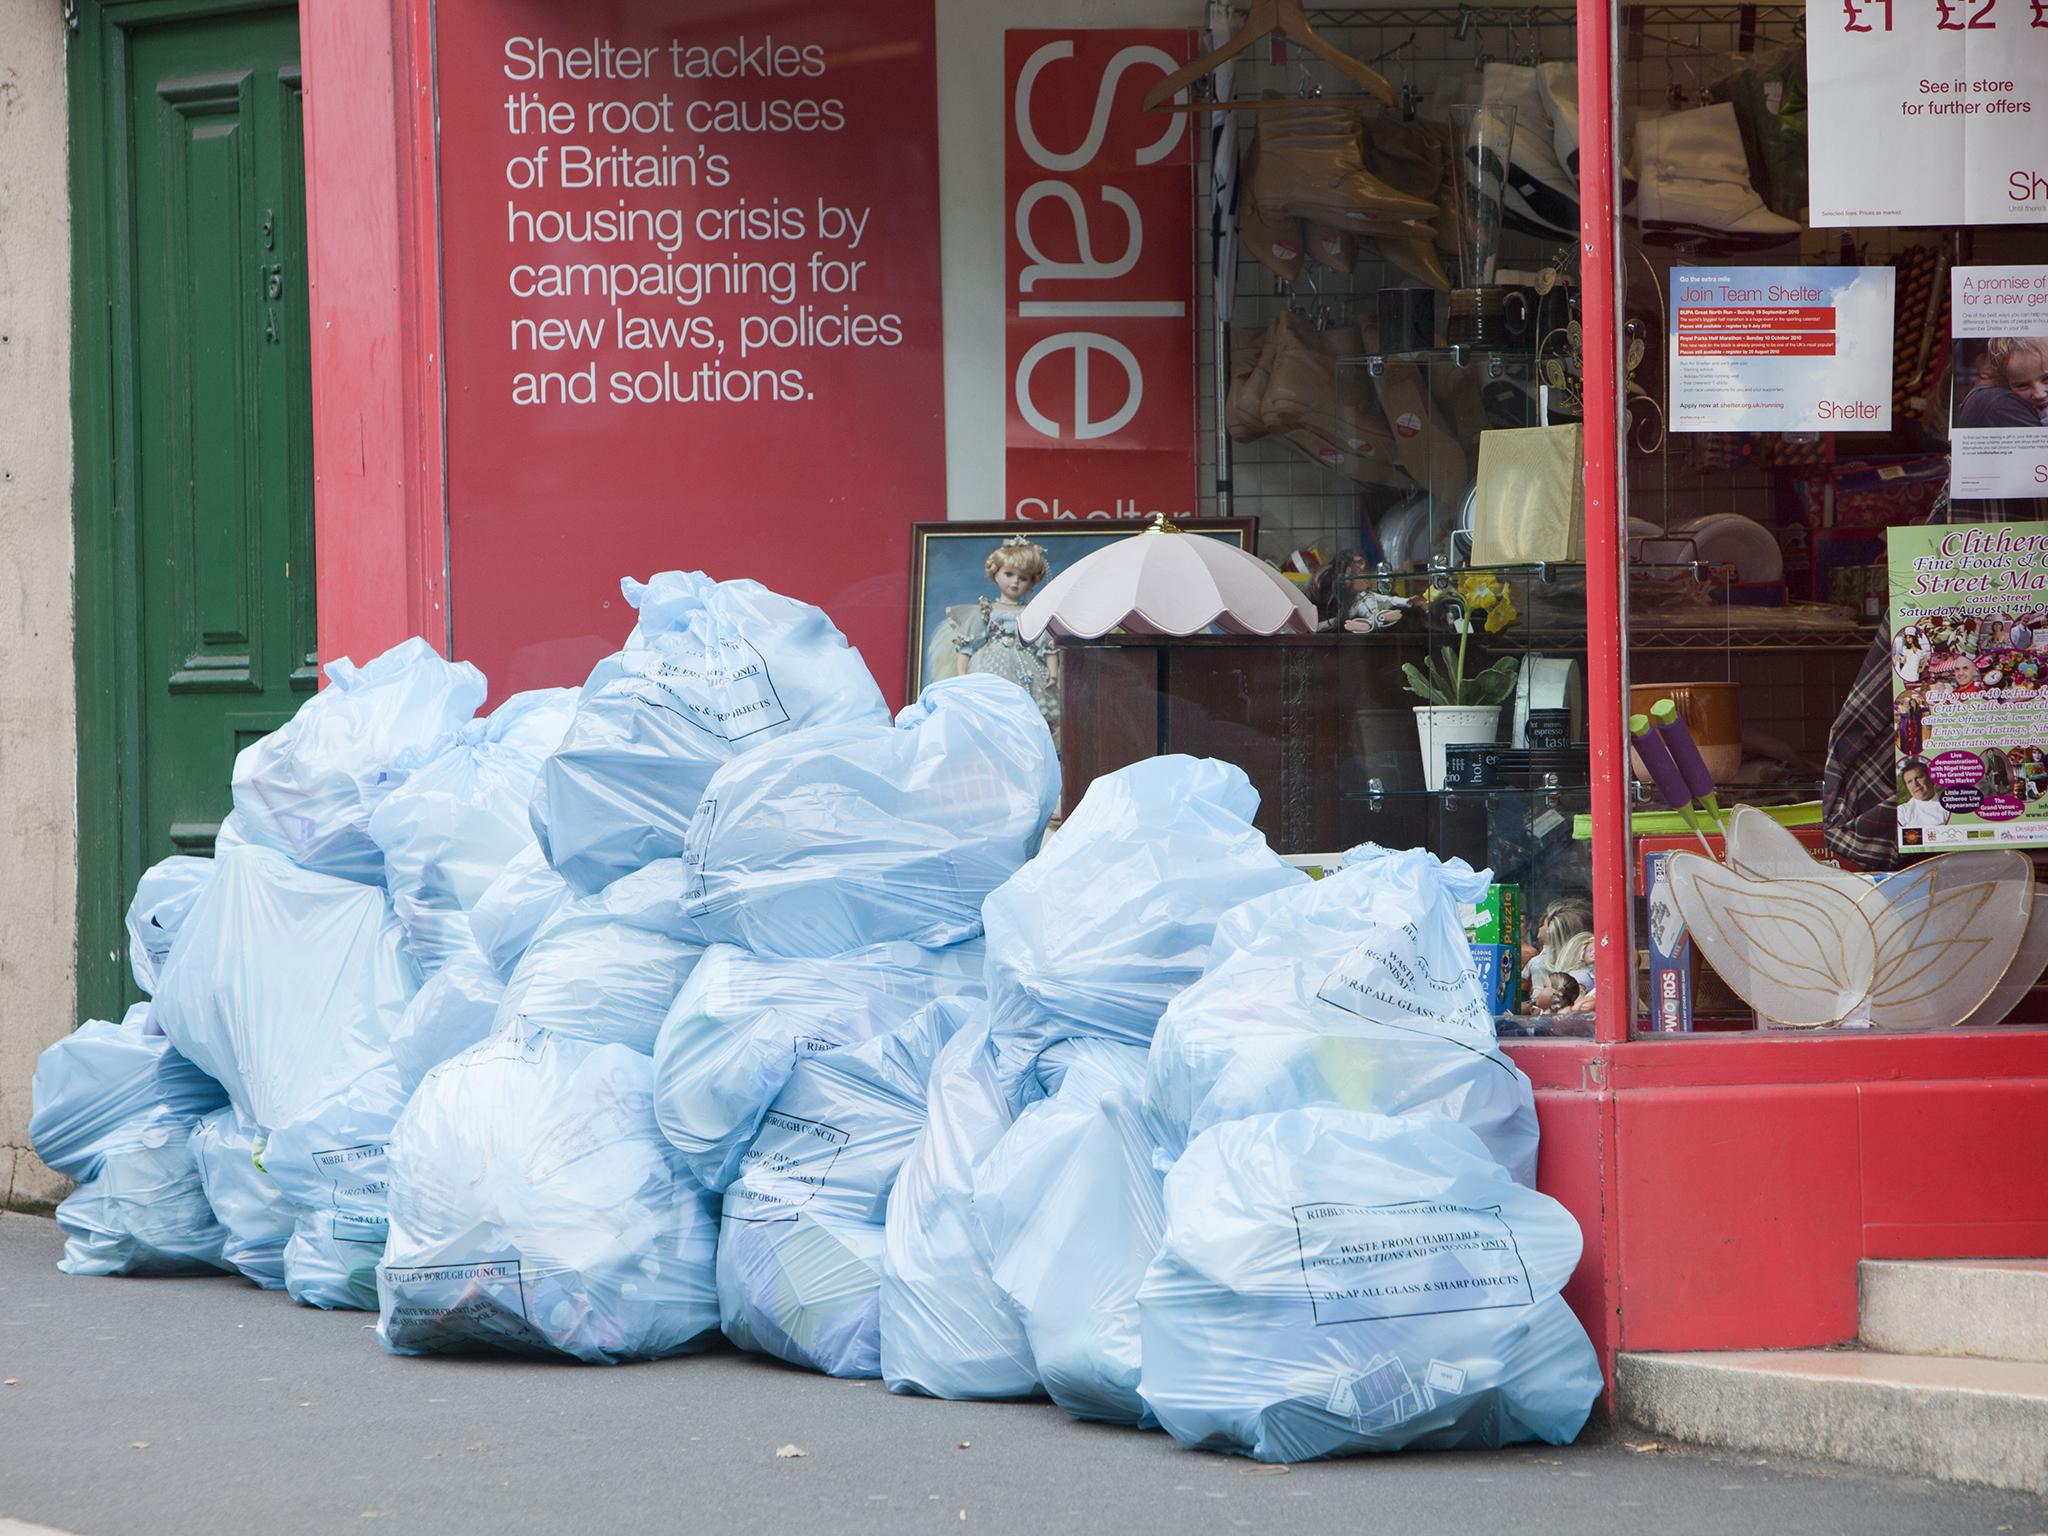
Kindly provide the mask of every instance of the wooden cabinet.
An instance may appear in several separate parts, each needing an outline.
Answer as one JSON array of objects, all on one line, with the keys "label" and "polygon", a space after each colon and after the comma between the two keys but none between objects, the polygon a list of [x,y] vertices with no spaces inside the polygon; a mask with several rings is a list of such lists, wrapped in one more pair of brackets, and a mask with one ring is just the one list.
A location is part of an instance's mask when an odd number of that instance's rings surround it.
[{"label": "wooden cabinet", "polygon": [[[1279,852],[1324,852],[1344,849],[1363,838],[1373,817],[1365,795],[1373,778],[1397,795],[1422,789],[1412,696],[1405,692],[1401,663],[1421,661],[1427,639],[1420,627],[1377,635],[1236,636],[1167,637],[1114,635],[1062,644],[1064,806],[1072,808],[1095,777],[1151,756],[1170,753],[1218,757],[1243,767],[1262,797],[1257,824]],[[1427,842],[1427,812],[1420,802],[1410,805],[1414,843]],[[1377,840],[1388,841],[1394,829],[1376,827]]]}]

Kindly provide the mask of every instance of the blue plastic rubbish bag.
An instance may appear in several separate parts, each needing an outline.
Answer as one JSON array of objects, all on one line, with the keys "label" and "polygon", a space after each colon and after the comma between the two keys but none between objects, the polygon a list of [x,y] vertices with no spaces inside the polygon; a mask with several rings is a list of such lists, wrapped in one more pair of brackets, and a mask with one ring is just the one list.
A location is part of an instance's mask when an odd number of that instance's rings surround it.
[{"label": "blue plastic rubbish bag", "polygon": [[1259,798],[1241,769],[1212,759],[1164,755],[1098,778],[1036,857],[989,897],[983,908],[988,940],[988,988],[1001,1084],[1015,1108],[1028,1101],[1030,1072],[1045,1047],[1059,1040],[1094,1036],[1143,1048],[1169,1000],[1201,974],[1218,917],[1242,901],[1308,880],[1274,853],[1251,823]]},{"label": "blue plastic rubbish bag", "polygon": [[429,976],[472,944],[469,912],[515,856],[535,845],[528,817],[528,806],[541,761],[560,744],[575,710],[576,693],[566,688],[514,694],[487,717],[470,720],[394,787],[369,818],[368,833],[382,850],[385,880],[421,971]]},{"label": "blue plastic rubbish bag", "polygon": [[388,1144],[407,1097],[394,1062],[387,1058],[347,1087],[266,1136],[260,1160],[296,1212],[293,1236],[284,1253],[285,1288],[295,1302],[326,1308],[376,1309],[375,1263],[382,1249],[387,1217]]},{"label": "blue plastic rubbish bag", "polygon": [[1531,1084],[1496,1044],[1491,1005],[1477,977],[1456,908],[1483,896],[1491,877],[1457,860],[1442,862],[1424,850],[1393,852],[1369,846],[1353,851],[1344,868],[1320,880],[1251,900],[1220,920],[1206,973],[1168,1006],[1148,1058],[1147,1108],[1168,1157],[1177,1156],[1190,1137],[1219,1122],[1313,1104],[1389,1114],[1438,1114],[1457,1120],[1479,1135],[1495,1158],[1522,1184],[1534,1183],[1538,1128]]},{"label": "blue plastic rubbish bag", "polygon": [[502,977],[508,979],[538,932],[572,894],[564,881],[548,864],[537,844],[531,844],[513,857],[469,912],[470,928],[477,948]]},{"label": "blue plastic rubbish bag", "polygon": [[94,1175],[57,1206],[56,1218],[67,1239],[57,1267],[67,1274],[160,1276],[206,1273],[229,1268],[221,1256],[226,1236],[207,1201],[196,1164],[188,1147],[189,1129],[162,1144],[109,1152]]},{"label": "blue plastic rubbish bag", "polygon": [[218,857],[216,875],[195,906],[160,980],[151,1015],[181,1053],[222,1083],[246,1122],[272,1134],[353,1085],[365,1072],[390,1061],[389,1036],[420,983],[385,891],[302,869],[271,849],[249,846]]},{"label": "blue plastic rubbish bag", "polygon": [[655,1045],[657,1118],[663,1133],[683,1156],[696,1178],[714,1193],[723,1194],[767,1111],[802,1057],[861,1043],[904,1027],[926,1005],[943,996],[979,995],[983,955],[979,943],[926,951],[905,943],[881,946],[829,959],[770,959],[726,945],[711,946],[670,1008]]},{"label": "blue plastic rubbish bag", "polygon": [[376,1311],[378,1304],[377,1267],[385,1251],[388,1223],[384,1216],[330,1209],[298,1212],[283,1254],[285,1289],[294,1302],[327,1310]]},{"label": "blue plastic rubbish bag", "polygon": [[669,859],[623,878],[597,895],[566,903],[548,920],[515,969],[500,1004],[499,1025],[515,1020],[598,1043],[618,1043],[650,1055],[668,1009],[705,952],[697,945],[680,941],[667,931],[676,915],[681,868]]},{"label": "blue plastic rubbish bag", "polygon": [[473,947],[454,956],[423,984],[392,1031],[391,1048],[402,1090],[409,1095],[432,1067],[485,1039],[493,1030],[506,986],[496,969]]},{"label": "blue plastic rubbish bag", "polygon": [[993,1256],[992,1277],[1021,1319],[1039,1377],[1054,1402],[1074,1417],[1145,1426],[1151,1419],[1139,1398],[1140,1362],[1137,1292],[1164,1228],[1159,1174],[1140,1110],[1144,1057],[1138,1049],[1097,1039],[1056,1044],[1046,1055],[1063,1067],[1057,1092],[1027,1108],[976,1171],[973,1209]]},{"label": "blue plastic rubbish bag", "polygon": [[41,1052],[31,1083],[30,1140],[38,1156],[56,1172],[81,1183],[97,1177],[109,1153],[158,1148],[183,1141],[197,1120],[228,1102],[225,1089],[175,1049],[167,1037],[146,1027],[149,1004],[136,1004],[119,1024],[92,1020]]},{"label": "blue plastic rubbish bag", "polygon": [[234,848],[247,846],[250,840],[246,833],[242,818],[231,810],[220,824],[213,843],[213,857],[217,858],[222,854]]},{"label": "blue plastic rubbish bag", "polygon": [[149,1004],[136,1004],[119,1024],[91,1021],[41,1053],[32,1082],[31,1142],[48,1166],[81,1183],[55,1213],[67,1240],[59,1269],[81,1275],[171,1275],[220,1269],[223,1233],[209,1208],[187,1145],[193,1126],[227,1101],[225,1091],[145,1024]]},{"label": "blue plastic rubbish bag", "polygon": [[395,1354],[485,1351],[568,1356],[594,1363],[662,1357],[701,1348],[713,1340],[719,1321],[714,1275],[717,1219],[712,1202],[657,1132],[651,1111],[653,1064],[638,1051],[514,1028],[436,1067],[423,1082],[399,1124],[391,1155],[390,1239],[380,1274],[379,1338]]},{"label": "blue plastic rubbish bag", "polygon": [[816,727],[784,736],[725,765],[713,776],[699,805],[685,856],[693,876],[685,913],[703,940],[738,944],[762,955],[829,955],[897,939],[937,948],[980,935],[982,901],[1033,854],[1059,798],[1059,765],[1050,732],[1028,692],[991,675],[939,680],[899,715],[893,730],[869,724]]},{"label": "blue plastic rubbish bag", "polygon": [[1166,1177],[1166,1237],[1141,1289],[1144,1399],[1182,1446],[1237,1452],[1263,1461],[1292,1462],[1371,1451],[1496,1447],[1520,1440],[1571,1441],[1603,1384],[1592,1345],[1559,1293],[1578,1261],[1582,1237],[1571,1215],[1550,1198],[1517,1184],[1465,1127],[1437,1117],[1387,1117],[1339,1109],[1307,1108],[1222,1123],[1197,1136]]},{"label": "blue plastic rubbish bag", "polygon": [[991,1274],[993,1263],[985,1235],[971,1213],[975,1170],[1011,1127],[1013,1115],[995,1080],[995,1066],[983,1004],[960,998],[935,1005],[956,1011],[955,1028],[935,1059],[927,1090],[927,1119],[889,1194],[880,1297],[881,1372],[891,1391],[960,1400],[1027,1397],[1038,1391],[1038,1379],[1024,1330]]},{"label": "blue plastic rubbish bag", "polygon": [[568,736],[542,766],[531,806],[532,826],[553,867],[578,891],[590,893],[657,859],[679,855],[705,786],[721,764],[788,731],[821,724],[888,724],[886,705],[860,657],[820,609],[778,595],[752,581],[717,582],[700,572],[665,572],[645,584],[623,581],[624,597],[642,614],[625,649],[599,663],[586,683]]},{"label": "blue plastic rubbish bag", "polygon": [[890,1190],[925,1121],[925,1092],[936,1054],[960,1020],[951,1003],[939,1001],[923,1009],[903,1028],[861,1043],[804,1057],[774,1101],[724,1193],[716,1279],[724,1332],[737,1346],[836,1376],[871,1378],[880,1375],[879,1293],[887,1204]]},{"label": "blue plastic rubbish bag", "polygon": [[426,641],[415,636],[359,668],[345,657],[325,667],[330,686],[309,698],[290,722],[244,749],[236,759],[232,779],[235,809],[248,840],[285,852],[302,868],[362,882],[382,884],[384,857],[368,832],[368,820],[385,795],[447,736],[471,718],[487,696],[485,678],[472,664],[446,662]]},{"label": "blue plastic rubbish bag", "polygon": [[258,1133],[229,1106],[204,1117],[192,1130],[189,1146],[203,1183],[205,1196],[225,1234],[222,1259],[265,1290],[284,1288],[284,1250],[294,1227],[293,1209],[269,1175],[255,1163]]},{"label": "blue plastic rubbish bag", "polygon": [[184,920],[214,872],[213,859],[175,855],[156,864],[142,874],[126,914],[131,970],[139,990],[153,995],[158,977]]}]

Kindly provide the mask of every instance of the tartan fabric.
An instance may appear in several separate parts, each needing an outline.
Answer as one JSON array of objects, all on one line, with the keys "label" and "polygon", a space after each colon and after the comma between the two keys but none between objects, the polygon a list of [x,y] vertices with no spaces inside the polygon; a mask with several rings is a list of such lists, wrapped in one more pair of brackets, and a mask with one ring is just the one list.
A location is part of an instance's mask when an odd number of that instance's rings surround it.
[{"label": "tartan fabric", "polygon": [[1865,660],[1831,727],[1822,787],[1823,835],[1826,846],[1839,858],[1862,869],[1887,870],[1898,866],[1891,635],[1888,615],[1881,622]]},{"label": "tartan fabric", "polygon": [[[1824,842],[1840,858],[1864,869],[1893,869],[1901,863],[1896,834],[1896,753],[1889,615],[1882,620],[1863,664],[1831,727],[1822,791]],[[1978,523],[2041,515],[2042,503],[1982,501],[1952,504],[1945,486],[1935,500],[1927,524]]]}]

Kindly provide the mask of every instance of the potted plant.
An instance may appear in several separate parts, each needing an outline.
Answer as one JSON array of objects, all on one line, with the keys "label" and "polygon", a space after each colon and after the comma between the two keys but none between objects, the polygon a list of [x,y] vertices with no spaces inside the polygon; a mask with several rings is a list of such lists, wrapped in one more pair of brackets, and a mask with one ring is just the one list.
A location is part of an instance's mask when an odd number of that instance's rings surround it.
[{"label": "potted plant", "polygon": [[1494,575],[1472,574],[1458,580],[1454,593],[1433,606],[1456,628],[1459,637],[1455,649],[1446,644],[1420,667],[1403,663],[1408,690],[1426,702],[1414,707],[1423,762],[1425,787],[1432,792],[1442,788],[1446,769],[1446,750],[1449,745],[1492,742],[1497,738],[1500,706],[1514,691],[1519,669],[1517,660],[1505,657],[1473,675],[1467,676],[1468,643],[1479,627],[1496,635],[1518,616],[1506,583]]}]

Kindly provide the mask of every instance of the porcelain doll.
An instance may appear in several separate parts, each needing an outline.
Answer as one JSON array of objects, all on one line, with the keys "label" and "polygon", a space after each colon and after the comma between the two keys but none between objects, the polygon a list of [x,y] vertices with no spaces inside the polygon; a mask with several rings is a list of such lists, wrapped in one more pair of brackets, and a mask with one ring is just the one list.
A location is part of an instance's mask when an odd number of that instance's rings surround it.
[{"label": "porcelain doll", "polygon": [[970,674],[996,675],[1021,685],[1032,695],[1057,740],[1060,722],[1057,654],[1050,634],[1026,644],[1018,632],[1018,622],[1035,588],[1046,576],[1049,566],[1045,550],[1022,535],[1014,535],[988,556],[984,569],[998,596],[947,607],[944,620],[927,648],[926,680]]}]

